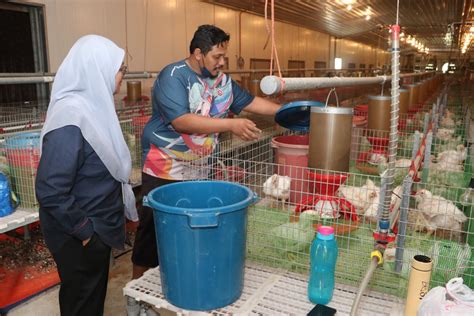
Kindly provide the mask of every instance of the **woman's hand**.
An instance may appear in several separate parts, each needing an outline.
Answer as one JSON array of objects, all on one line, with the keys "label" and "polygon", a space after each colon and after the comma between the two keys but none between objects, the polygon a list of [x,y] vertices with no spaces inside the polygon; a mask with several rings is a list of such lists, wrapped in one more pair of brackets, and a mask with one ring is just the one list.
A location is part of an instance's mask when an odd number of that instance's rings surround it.
[{"label": "woman's hand", "polygon": [[87,239],[82,241],[82,245],[85,246],[90,242],[91,238],[91,237]]}]

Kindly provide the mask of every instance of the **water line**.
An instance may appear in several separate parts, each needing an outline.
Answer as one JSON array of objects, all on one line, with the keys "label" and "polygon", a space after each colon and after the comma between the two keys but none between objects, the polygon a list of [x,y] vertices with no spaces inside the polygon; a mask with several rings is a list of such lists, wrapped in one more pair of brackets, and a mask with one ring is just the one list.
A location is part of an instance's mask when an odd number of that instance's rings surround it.
[{"label": "water line", "polygon": [[360,286],[359,287],[351,309],[351,316],[357,316],[357,310],[360,303],[360,301],[372,277],[372,276],[376,269],[379,263],[379,258],[373,256],[368,269],[365,276],[361,282]]},{"label": "water line", "polygon": [[392,73],[391,104],[390,132],[389,137],[388,157],[387,180],[387,185],[382,214],[378,225],[379,232],[387,234],[389,231],[389,223],[391,200],[395,171],[395,166],[398,142],[398,132],[399,110],[399,81],[400,77],[399,64],[399,56],[400,52],[399,43],[399,37],[400,29],[399,25],[392,25]]}]

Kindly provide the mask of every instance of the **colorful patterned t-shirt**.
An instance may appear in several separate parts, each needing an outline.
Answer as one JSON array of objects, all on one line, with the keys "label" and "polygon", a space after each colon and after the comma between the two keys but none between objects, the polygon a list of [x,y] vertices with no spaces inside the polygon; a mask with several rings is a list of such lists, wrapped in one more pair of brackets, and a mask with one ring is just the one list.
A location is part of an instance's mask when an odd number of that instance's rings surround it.
[{"label": "colorful patterned t-shirt", "polygon": [[177,132],[170,123],[175,119],[188,113],[217,118],[225,118],[230,111],[237,115],[244,108],[253,101],[254,97],[243,90],[226,74],[221,73],[215,78],[204,78],[193,71],[183,60],[169,65],[162,70],[154,84],[152,99],[153,112],[150,120],[145,126],[142,138],[142,143],[144,163],[143,172],[155,177],[173,180],[189,180],[203,177],[202,170],[196,166],[206,166],[208,157],[216,147],[218,140],[218,134],[186,134]]}]

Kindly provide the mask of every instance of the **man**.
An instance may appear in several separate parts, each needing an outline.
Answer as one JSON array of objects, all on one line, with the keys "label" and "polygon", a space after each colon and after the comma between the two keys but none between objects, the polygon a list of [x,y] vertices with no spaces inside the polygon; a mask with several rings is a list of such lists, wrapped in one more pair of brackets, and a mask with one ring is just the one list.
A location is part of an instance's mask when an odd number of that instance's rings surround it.
[{"label": "man", "polygon": [[[211,154],[217,144],[219,132],[230,132],[244,140],[253,140],[258,138],[260,131],[252,121],[244,118],[227,118],[229,111],[238,114],[243,110],[251,113],[273,116],[281,106],[259,97],[255,97],[242,90],[229,76],[219,71],[224,64],[230,36],[222,30],[212,25],[202,25],[196,31],[190,45],[190,56],[184,60],[166,66],[161,72],[154,85],[152,98],[153,112],[152,117],[145,127],[142,139],[144,164],[142,176],[142,193],[145,195],[158,186],[173,182],[200,178],[199,170],[195,166],[196,161]],[[159,264],[157,251],[152,209],[144,207],[141,212],[132,256],[133,268],[133,278],[139,278],[146,270]],[[190,161],[194,162],[194,169],[191,165]],[[207,159],[201,159],[205,164]]]}]

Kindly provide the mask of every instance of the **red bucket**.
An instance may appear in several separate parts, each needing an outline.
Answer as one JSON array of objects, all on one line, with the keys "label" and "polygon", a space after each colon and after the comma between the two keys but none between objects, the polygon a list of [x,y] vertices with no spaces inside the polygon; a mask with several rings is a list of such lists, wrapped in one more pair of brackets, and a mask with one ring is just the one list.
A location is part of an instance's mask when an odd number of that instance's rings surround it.
[{"label": "red bucket", "polygon": [[283,176],[289,176],[291,180],[289,202],[296,203],[300,201],[308,190],[307,176],[305,170],[308,165],[309,135],[291,135],[289,136],[280,136],[272,139],[272,147],[275,148],[275,163],[279,164],[277,174]]}]

